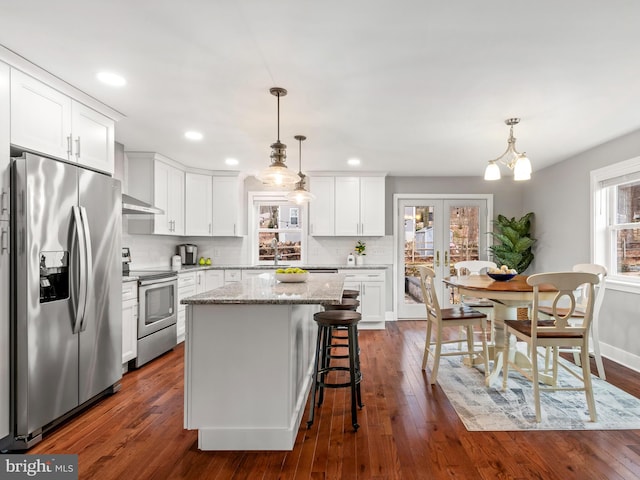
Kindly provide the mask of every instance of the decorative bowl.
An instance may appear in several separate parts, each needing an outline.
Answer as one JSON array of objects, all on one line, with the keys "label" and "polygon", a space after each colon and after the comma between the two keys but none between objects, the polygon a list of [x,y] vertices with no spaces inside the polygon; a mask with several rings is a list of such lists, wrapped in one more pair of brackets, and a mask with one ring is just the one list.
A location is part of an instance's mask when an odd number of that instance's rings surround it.
[{"label": "decorative bowl", "polygon": [[507,273],[509,274],[499,274],[487,272],[487,275],[493,279],[497,281],[506,281],[510,280],[516,276],[518,274]]},{"label": "decorative bowl", "polygon": [[279,281],[285,283],[299,283],[304,282],[308,279],[309,273],[305,272],[303,273],[275,273],[275,278]]}]

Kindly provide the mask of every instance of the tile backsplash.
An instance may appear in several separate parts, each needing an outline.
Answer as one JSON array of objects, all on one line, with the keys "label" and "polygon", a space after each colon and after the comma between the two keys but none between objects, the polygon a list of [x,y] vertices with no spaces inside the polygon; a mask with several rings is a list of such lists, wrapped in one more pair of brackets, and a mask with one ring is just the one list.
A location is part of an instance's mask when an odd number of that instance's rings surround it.
[{"label": "tile backsplash", "polygon": [[[192,243],[198,245],[198,256],[211,258],[213,263],[219,265],[249,265],[254,263],[249,257],[249,246],[246,237],[219,237],[213,238],[152,235],[140,235],[123,233],[122,246],[130,248],[132,260],[131,269],[161,266],[169,266],[171,262],[171,256],[175,254],[177,245],[185,243]],[[305,263],[316,265],[346,265],[348,253],[353,252],[358,238],[366,244],[366,264],[393,265],[393,236],[383,237],[308,237],[307,252],[307,259]]]}]

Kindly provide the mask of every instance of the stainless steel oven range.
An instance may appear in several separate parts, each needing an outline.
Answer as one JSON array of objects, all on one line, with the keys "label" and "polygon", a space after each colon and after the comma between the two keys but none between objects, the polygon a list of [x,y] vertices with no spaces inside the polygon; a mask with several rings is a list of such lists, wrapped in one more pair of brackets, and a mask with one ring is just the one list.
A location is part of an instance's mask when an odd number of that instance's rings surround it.
[{"label": "stainless steel oven range", "polygon": [[175,347],[177,342],[176,326],[177,322],[177,275],[175,271],[167,270],[142,270],[129,272],[129,276],[139,276],[138,287],[139,310],[137,334],[137,358],[133,361],[136,368],[144,364]]}]

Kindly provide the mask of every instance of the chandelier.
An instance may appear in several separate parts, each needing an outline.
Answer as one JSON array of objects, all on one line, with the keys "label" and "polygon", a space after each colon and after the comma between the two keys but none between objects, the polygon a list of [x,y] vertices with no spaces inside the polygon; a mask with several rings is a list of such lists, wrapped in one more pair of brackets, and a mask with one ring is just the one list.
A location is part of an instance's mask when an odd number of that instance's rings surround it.
[{"label": "chandelier", "polygon": [[295,189],[287,194],[287,199],[297,204],[302,204],[310,201],[316,198],[314,195],[306,189],[306,175],[303,174],[301,170],[301,147],[302,141],[306,140],[306,137],[302,135],[296,135],[294,138],[299,141],[299,170],[298,172],[299,182],[296,183]]},{"label": "chandelier", "polygon": [[279,102],[281,96],[286,96],[287,92],[284,88],[276,87],[272,87],[269,92],[277,98],[277,140],[271,146],[271,164],[257,175],[258,180],[267,185],[278,186],[291,186],[299,182],[300,178],[297,174],[288,169],[285,163],[286,157],[286,145],[282,143],[279,138],[280,132],[280,111]]},{"label": "chandelier", "polygon": [[507,148],[505,152],[497,158],[489,161],[484,174],[484,179],[489,181],[501,179],[499,163],[503,164],[512,170],[516,181],[529,180],[531,176],[532,169],[530,161],[524,152],[522,153],[518,152],[515,147],[515,143],[516,139],[513,135],[513,126],[520,122],[520,118],[510,118],[504,121],[506,125],[510,126],[510,131]]}]

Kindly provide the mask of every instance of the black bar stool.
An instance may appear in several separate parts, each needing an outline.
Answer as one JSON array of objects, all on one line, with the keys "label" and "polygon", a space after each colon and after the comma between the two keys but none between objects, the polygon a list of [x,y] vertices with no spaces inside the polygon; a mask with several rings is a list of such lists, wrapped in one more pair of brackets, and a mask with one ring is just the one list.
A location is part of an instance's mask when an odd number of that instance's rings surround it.
[{"label": "black bar stool", "polygon": [[[352,424],[355,431],[360,427],[357,421],[357,407],[363,408],[361,396],[360,384],[362,377],[360,369],[357,325],[361,318],[360,313],[349,310],[328,310],[314,314],[314,319],[318,325],[318,330],[312,384],[311,401],[309,419],[306,427],[310,428],[314,420],[316,392],[318,392],[318,408],[323,404],[324,388],[342,388],[351,387],[351,408]],[[348,354],[349,366],[333,366],[329,364],[329,358],[338,358],[330,355],[333,348],[348,346]],[[347,345],[335,345],[331,343],[332,330],[339,327],[347,330]],[[326,377],[331,372],[338,372],[341,371],[349,371],[349,382],[340,383],[327,381]]]},{"label": "black bar stool", "polygon": [[349,310],[356,311],[360,303],[359,301],[353,298],[343,297],[340,304],[327,304],[323,305],[325,311],[336,310]]},{"label": "black bar stool", "polygon": [[356,299],[360,295],[360,291],[358,290],[348,289],[344,289],[342,295],[343,298],[351,298]]}]

